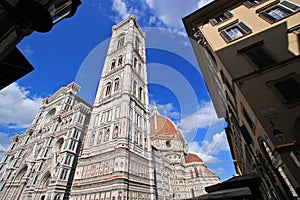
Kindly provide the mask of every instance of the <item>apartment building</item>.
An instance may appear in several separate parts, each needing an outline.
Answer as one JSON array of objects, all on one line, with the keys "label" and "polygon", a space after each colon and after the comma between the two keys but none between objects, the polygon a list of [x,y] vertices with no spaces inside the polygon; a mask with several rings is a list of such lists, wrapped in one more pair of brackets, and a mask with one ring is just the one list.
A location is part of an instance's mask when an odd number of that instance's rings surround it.
[{"label": "apartment building", "polygon": [[219,117],[224,117],[227,122],[226,134],[229,142],[236,171],[238,175],[251,174],[260,177],[262,182],[260,189],[264,199],[298,199],[300,194],[300,147],[299,143],[300,135],[300,70],[299,66],[300,62],[300,0],[281,1],[283,0],[252,0],[248,1],[232,0],[216,0],[183,18],[184,25],[189,37],[215,108]]}]

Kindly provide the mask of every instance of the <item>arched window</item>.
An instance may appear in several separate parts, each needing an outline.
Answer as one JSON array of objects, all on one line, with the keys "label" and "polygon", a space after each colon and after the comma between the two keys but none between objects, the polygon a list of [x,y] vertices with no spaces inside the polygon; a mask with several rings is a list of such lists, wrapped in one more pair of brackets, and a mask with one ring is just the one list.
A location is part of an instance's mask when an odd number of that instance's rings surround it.
[{"label": "arched window", "polygon": [[117,92],[119,89],[119,78],[116,78],[114,81],[114,92]]},{"label": "arched window", "polygon": [[138,98],[142,101],[142,97],[143,91],[142,87],[139,88]]},{"label": "arched window", "polygon": [[137,66],[137,58],[134,58],[134,63],[133,66],[135,70]]},{"label": "arched window", "polygon": [[95,132],[93,132],[90,139],[90,143],[89,146],[93,146],[94,144],[95,136]]},{"label": "arched window", "polygon": [[111,93],[111,82],[108,82],[106,85],[106,89],[105,96],[109,96]]},{"label": "arched window", "polygon": [[117,49],[119,49],[124,46],[124,37],[122,37],[118,40]]},{"label": "arched window", "polygon": [[105,141],[108,141],[110,136],[110,129],[108,127],[106,130],[105,137]]},{"label": "arched window", "polygon": [[142,73],[141,74],[142,71],[142,67],[140,63],[138,69],[138,73],[141,77]]},{"label": "arched window", "polygon": [[116,61],[114,59],[111,64],[111,69],[112,71],[115,67]]},{"label": "arched window", "polygon": [[140,41],[138,37],[136,37],[135,44],[135,48],[138,52],[139,51],[139,47]]},{"label": "arched window", "polygon": [[119,67],[122,63],[123,59],[122,55],[120,56],[119,57],[118,61],[118,65]]},{"label": "arched window", "polygon": [[113,137],[114,139],[118,137],[119,127],[116,125],[114,128],[113,133]]},{"label": "arched window", "polygon": [[137,89],[137,83],[138,82],[134,81],[133,86],[133,93],[136,97],[137,95],[136,96]]},{"label": "arched window", "polygon": [[97,140],[97,144],[100,144],[102,140],[102,130],[100,130],[98,136]]}]

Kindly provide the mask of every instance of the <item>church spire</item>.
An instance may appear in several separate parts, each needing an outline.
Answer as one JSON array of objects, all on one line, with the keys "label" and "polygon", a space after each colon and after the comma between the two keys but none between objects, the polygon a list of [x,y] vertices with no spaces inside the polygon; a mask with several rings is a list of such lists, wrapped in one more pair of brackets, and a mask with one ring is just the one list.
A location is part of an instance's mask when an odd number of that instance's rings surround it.
[{"label": "church spire", "polygon": [[152,115],[160,115],[159,111],[157,107],[156,102],[154,102],[154,105],[152,109]]}]

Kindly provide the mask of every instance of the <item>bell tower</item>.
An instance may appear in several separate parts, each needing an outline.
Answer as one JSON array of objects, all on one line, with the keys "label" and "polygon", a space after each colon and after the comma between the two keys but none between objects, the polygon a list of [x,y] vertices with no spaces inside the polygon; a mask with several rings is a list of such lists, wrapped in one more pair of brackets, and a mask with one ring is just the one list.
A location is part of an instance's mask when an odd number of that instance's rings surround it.
[{"label": "bell tower", "polygon": [[125,199],[129,198],[146,199],[153,199],[154,195],[153,168],[151,164],[151,152],[149,118],[149,110],[145,48],[145,34],[132,14],[127,19],[112,27],[112,35],[103,70],[98,87],[90,122],[84,143],[81,157],[79,159],[71,194],[74,199],[90,198],[96,200],[105,199]]}]

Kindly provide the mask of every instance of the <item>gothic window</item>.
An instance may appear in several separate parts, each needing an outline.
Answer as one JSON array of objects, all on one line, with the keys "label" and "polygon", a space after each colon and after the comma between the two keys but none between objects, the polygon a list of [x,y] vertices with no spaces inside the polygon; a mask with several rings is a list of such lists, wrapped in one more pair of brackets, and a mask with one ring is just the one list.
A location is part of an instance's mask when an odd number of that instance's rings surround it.
[{"label": "gothic window", "polygon": [[62,146],[64,142],[64,140],[65,139],[61,138],[59,139],[58,139],[53,147],[55,152],[56,152],[60,153],[61,151]]},{"label": "gothic window", "polygon": [[82,124],[84,120],[84,115],[79,115],[78,119],[78,123]]},{"label": "gothic window", "polygon": [[110,136],[110,129],[108,127],[105,132],[105,141],[108,141]]},{"label": "gothic window", "polygon": [[67,177],[68,169],[62,168],[61,173],[59,178],[62,180],[66,180]]},{"label": "gothic window", "polygon": [[72,160],[72,156],[68,155],[65,157],[64,164],[69,165],[70,165]]},{"label": "gothic window", "polygon": [[143,139],[141,131],[139,134],[139,145],[142,146],[143,144]]},{"label": "gothic window", "polygon": [[134,143],[137,144],[138,142],[138,132],[136,130],[135,134],[135,138]]},{"label": "gothic window", "polygon": [[142,102],[142,98],[143,90],[141,86],[139,89],[138,97],[140,101],[141,100]]},{"label": "gothic window", "polygon": [[100,144],[102,140],[102,131],[101,129],[98,133],[97,142],[97,144]]},{"label": "gothic window", "polygon": [[123,60],[122,54],[120,57],[119,55],[118,62],[118,66],[120,66],[122,64]]},{"label": "gothic window", "polygon": [[113,70],[115,68],[116,62],[114,59],[111,64],[111,70]]},{"label": "gothic window", "polygon": [[117,49],[119,49],[124,46],[124,37],[122,37],[118,40]]},{"label": "gothic window", "polygon": [[79,134],[79,130],[77,128],[73,128],[72,131],[73,132],[72,137],[77,139]]},{"label": "gothic window", "polygon": [[134,81],[133,86],[133,93],[136,97],[137,86],[137,83],[138,82]]},{"label": "gothic window", "polygon": [[139,51],[139,47],[140,41],[138,37],[136,37],[135,44],[135,48],[138,52]]},{"label": "gothic window", "polygon": [[69,146],[69,150],[74,151],[76,143],[75,141],[71,140]]},{"label": "gothic window", "polygon": [[108,82],[106,85],[106,89],[105,96],[109,96],[111,93],[111,82]]},{"label": "gothic window", "polygon": [[35,176],[32,183],[33,185],[36,184],[37,178],[38,180],[38,175],[35,175]]},{"label": "gothic window", "polygon": [[132,130],[131,132],[132,129],[130,124],[129,129],[129,140],[132,141]]},{"label": "gothic window", "polygon": [[94,145],[95,135],[95,131],[94,131],[91,136],[90,141],[90,142],[89,146],[93,146]]},{"label": "gothic window", "polygon": [[99,115],[98,113],[95,117],[94,123],[94,127],[96,127],[98,124],[99,119]]},{"label": "gothic window", "polygon": [[119,128],[117,124],[114,128],[113,133],[113,137],[114,139],[118,137]]},{"label": "gothic window", "polygon": [[138,66],[138,73],[141,77],[142,75],[142,67],[140,63]]},{"label": "gothic window", "polygon": [[133,66],[135,70],[137,66],[137,58],[134,58],[134,63]]},{"label": "gothic window", "polygon": [[72,98],[71,97],[67,97],[65,102],[65,106],[64,106],[63,110],[67,110],[66,111],[70,110],[72,101]]},{"label": "gothic window", "polygon": [[117,92],[119,89],[119,78],[116,78],[114,81],[114,92]]}]

